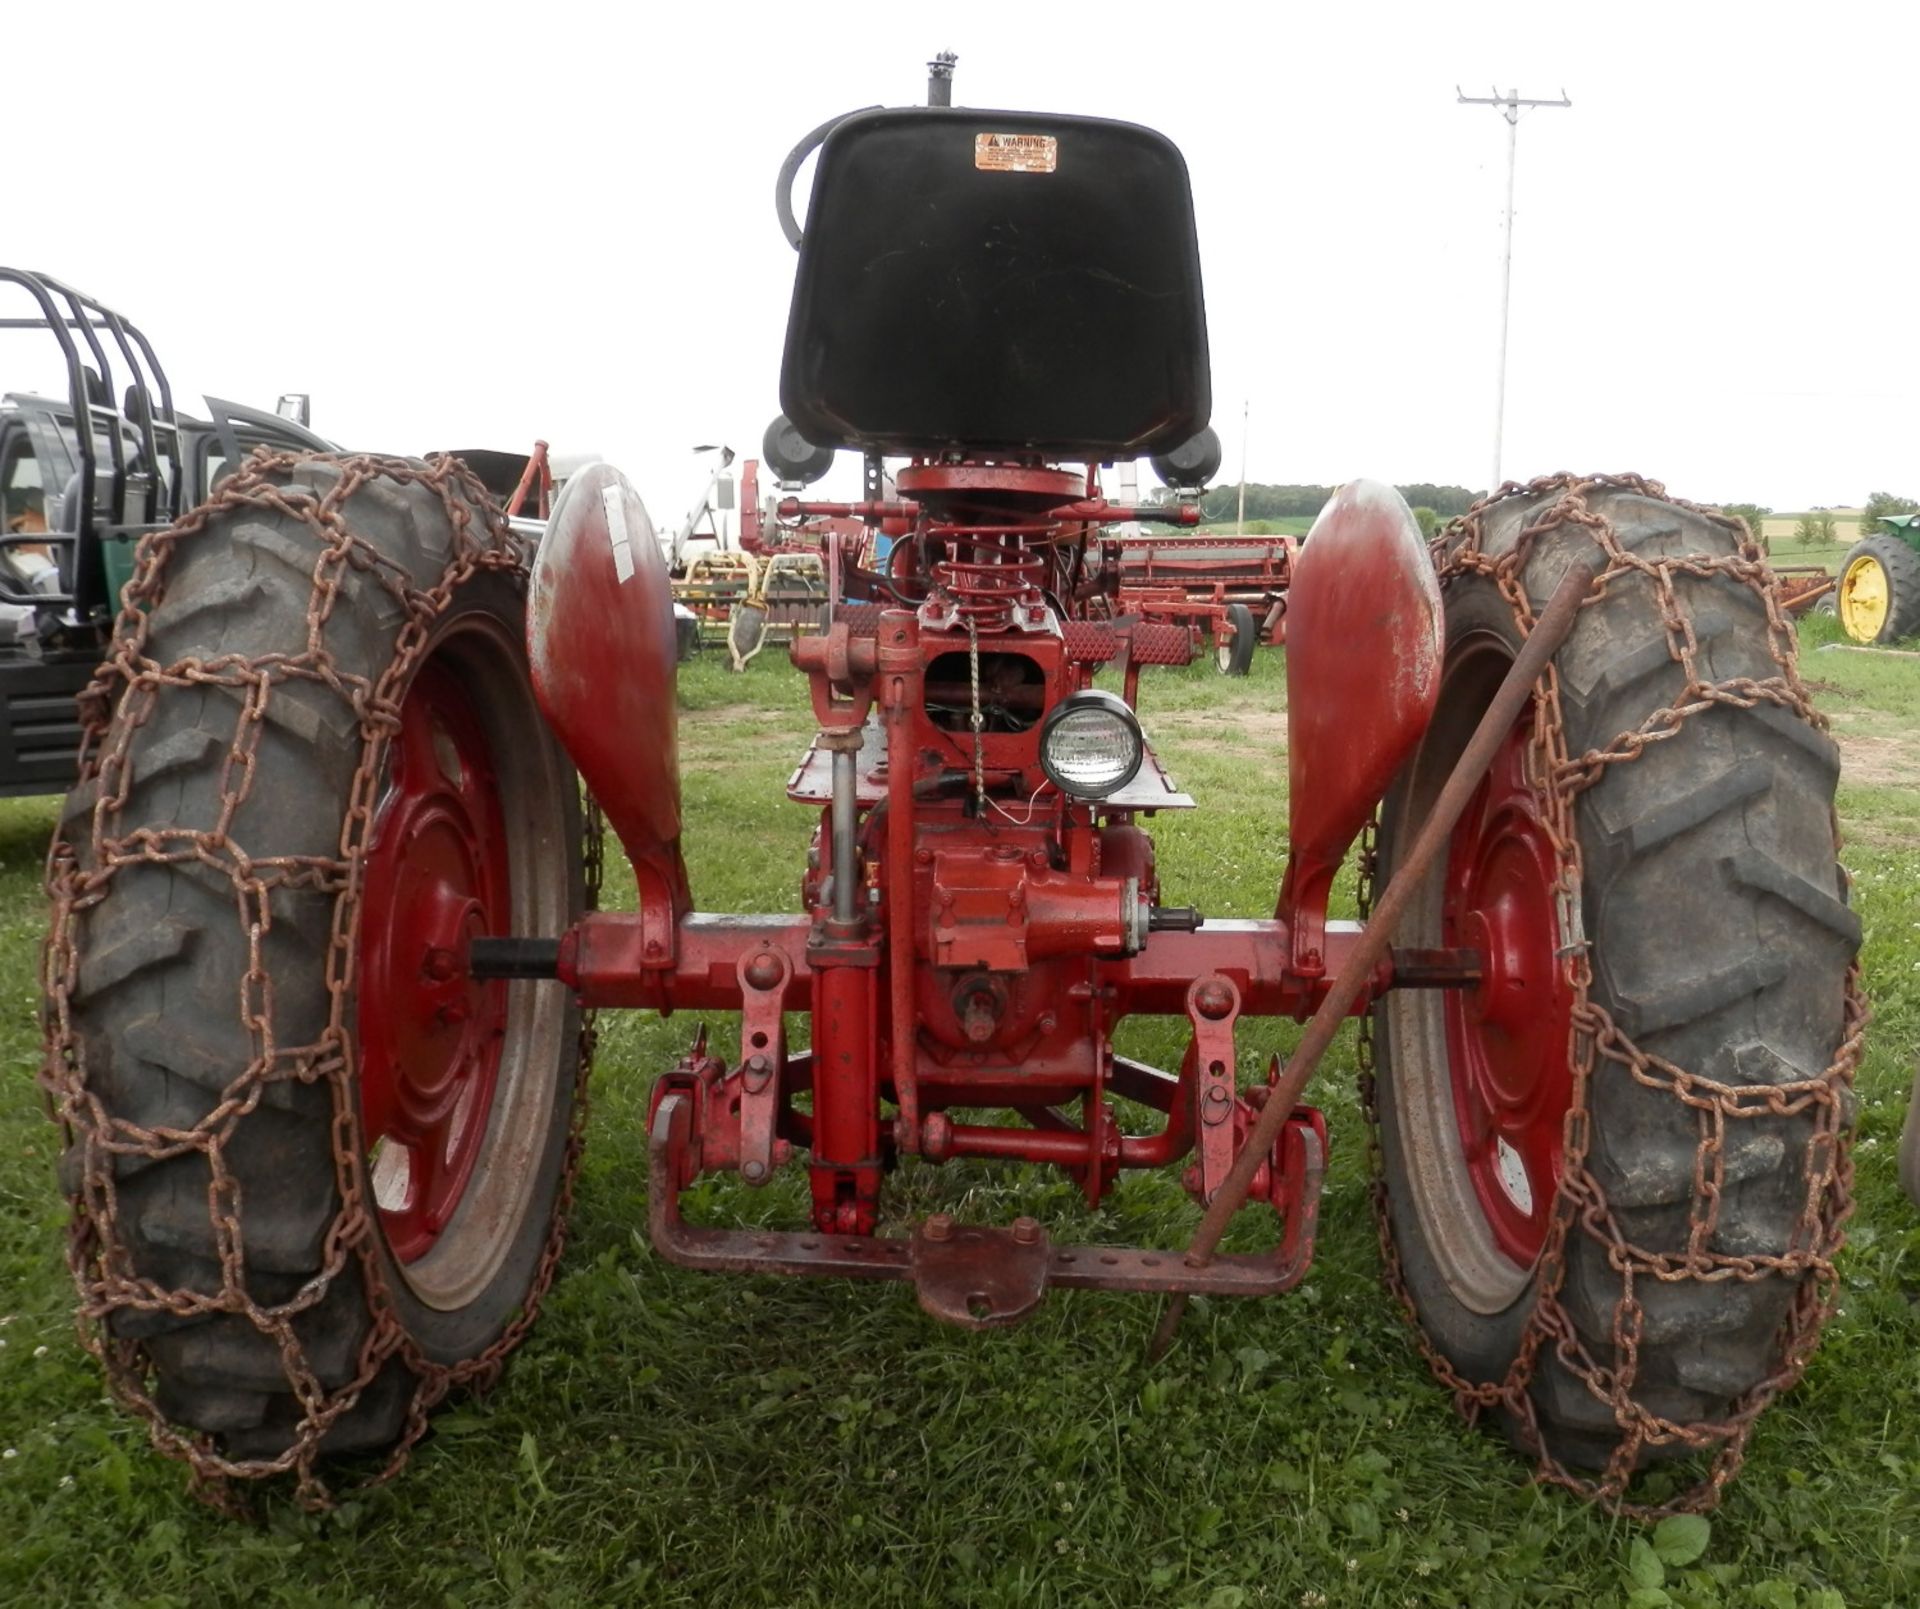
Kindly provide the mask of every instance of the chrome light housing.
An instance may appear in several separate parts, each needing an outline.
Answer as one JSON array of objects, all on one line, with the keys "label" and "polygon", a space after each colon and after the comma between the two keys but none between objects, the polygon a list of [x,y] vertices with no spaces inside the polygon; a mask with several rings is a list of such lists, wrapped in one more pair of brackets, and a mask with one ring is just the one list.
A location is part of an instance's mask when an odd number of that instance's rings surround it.
[{"label": "chrome light housing", "polygon": [[1040,761],[1047,778],[1066,795],[1079,800],[1100,800],[1124,788],[1136,776],[1144,757],[1144,739],[1137,717],[1123,699],[1106,690],[1086,689],[1061,700],[1046,716],[1040,733]]}]

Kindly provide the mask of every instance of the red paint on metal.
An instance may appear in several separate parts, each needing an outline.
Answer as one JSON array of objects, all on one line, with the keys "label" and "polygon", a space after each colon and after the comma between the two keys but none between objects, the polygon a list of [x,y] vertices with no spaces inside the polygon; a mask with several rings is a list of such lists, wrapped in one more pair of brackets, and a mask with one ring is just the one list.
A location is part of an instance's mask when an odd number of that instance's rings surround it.
[{"label": "red paint on metal", "polygon": [[813,1011],[813,1136],[810,1176],[815,1225],[826,1233],[871,1235],[877,1216],[881,1169],[875,985],[878,955],[872,947],[844,940],[837,956],[822,955],[816,942]]},{"label": "red paint on metal", "polygon": [[1543,1246],[1561,1172],[1563,1123],[1573,1097],[1567,1052],[1573,998],[1559,963],[1555,850],[1525,767],[1533,733],[1530,713],[1513,729],[1449,840],[1442,921],[1448,943],[1480,951],[1482,974],[1477,988],[1449,993],[1444,1009],[1455,1110],[1466,1166],[1495,1242],[1517,1264],[1530,1267]]},{"label": "red paint on metal", "polygon": [[533,517],[544,520],[550,517],[553,481],[550,467],[548,442],[536,439],[533,450],[504,510],[510,518],[526,514],[526,504],[530,495],[534,495]]},{"label": "red paint on metal", "polygon": [[391,747],[388,780],[367,852],[358,987],[362,1132],[372,1163],[382,1227],[394,1256],[409,1263],[429,1251],[461,1201],[483,1142],[496,1088],[508,985],[471,979],[464,960],[472,937],[509,931],[511,912],[506,829],[486,733],[459,680],[429,659],[408,687]]},{"label": "red paint on metal", "polygon": [[739,516],[740,546],[744,552],[758,555],[772,550],[772,545],[764,541],[758,482],[758,461],[749,457],[742,462],[739,485]]},{"label": "red paint on metal", "polygon": [[1386,789],[1424,733],[1438,698],[1444,621],[1434,569],[1411,512],[1394,487],[1361,479],[1339,489],[1319,516],[1294,563],[1288,598],[1289,858],[1279,906],[1294,921],[1295,965],[1307,971],[1327,969],[1320,933],[1333,876]]},{"label": "red paint on metal", "polygon": [[892,894],[884,910],[889,978],[888,1016],[889,1066],[898,1115],[895,1134],[902,1149],[910,1153],[919,1148],[920,1116],[913,993],[915,952],[913,914],[915,724],[924,708],[924,665],[917,619],[910,611],[885,611],[876,627],[876,649],[889,757],[899,755],[899,764],[886,763],[885,886]]},{"label": "red paint on metal", "polygon": [[1000,500],[1011,498],[1034,501],[1044,506],[1081,500],[1087,482],[1083,473],[1061,469],[978,463],[936,464],[904,466],[894,477],[899,493],[919,500],[979,496]]},{"label": "red paint on metal", "polygon": [[[563,938],[556,971],[585,1004],[744,1011],[738,1064],[709,1055],[703,1035],[654,1093],[654,1236],[664,1255],[692,1266],[915,1279],[928,1308],[961,1322],[998,1322],[1025,1311],[1048,1284],[1254,1294],[1292,1284],[1310,1256],[1325,1127],[1312,1110],[1262,1112],[1271,1085],[1237,1090],[1236,1027],[1241,1016],[1309,1016],[1363,940],[1355,924],[1326,924],[1324,906],[1261,921],[1224,923],[1161,907],[1152,846],[1137,817],[1190,804],[1149,754],[1133,782],[1098,804],[1068,801],[1049,785],[1039,757],[1042,717],[1125,642],[1130,699],[1143,664],[1186,662],[1193,647],[1188,623],[1092,621],[1081,613],[1101,590],[1073,546],[1118,513],[1080,472],[977,462],[914,466],[900,474],[898,499],[854,505],[783,503],[782,515],[888,521],[897,540],[890,585],[833,548],[834,575],[876,588],[874,605],[838,604],[828,629],[790,645],[822,731],[787,790],[821,812],[796,917],[708,917],[647,893],[679,867],[670,745],[635,743],[671,720],[671,665],[652,681],[652,726],[593,696],[636,652],[596,619],[620,585],[652,584],[654,548],[624,554],[636,581],[617,581],[617,533],[563,503],[538,584],[536,656],[571,713],[567,739],[641,867],[641,910],[590,915]],[[1060,1165],[1094,1203],[1122,1169],[1167,1166],[1193,1155],[1189,1186],[1204,1200],[1231,1189],[1257,1132],[1264,1150],[1250,1178],[1284,1221],[1276,1256],[1196,1270],[1159,1253],[1052,1248],[1035,1224],[1004,1232],[945,1224],[910,1243],[874,1239],[884,1170],[905,1152],[936,1162],[982,1156]],[[1374,487],[1347,488],[1329,511],[1325,549],[1374,570],[1359,597],[1385,609],[1375,637],[1405,628],[1408,604],[1424,604],[1437,684],[1437,600],[1415,535],[1416,573]],[[704,1171],[734,1170],[758,1184],[797,1146],[807,1147],[813,1230],[805,1234],[708,1232],[679,1221],[676,1193]],[[1177,1078],[1113,1056],[1113,1026],[1130,1013],[1185,1017],[1191,1039]],[[1359,657],[1368,626],[1334,578],[1321,626],[1341,637],[1336,688]],[[1482,976],[1481,959],[1456,946],[1411,959],[1416,983],[1459,988]],[[781,1039],[782,1012],[811,1010],[811,1050],[789,1056]],[[1392,960],[1382,956],[1345,1009],[1360,1012],[1393,983]],[[1157,1131],[1123,1133],[1118,1095],[1162,1114]],[[644,520],[609,473],[595,495]],[[1298,920],[1312,924],[1311,965],[1302,965]]]},{"label": "red paint on metal", "polygon": [[1175,625],[1187,632],[1192,650],[1232,639],[1227,617],[1234,602],[1246,605],[1256,619],[1263,643],[1283,642],[1285,601],[1299,540],[1291,536],[1232,536],[1218,534],[1177,538],[1108,538],[1103,545],[1106,566],[1117,580],[1112,605],[1116,613],[1159,624]]},{"label": "red paint on metal", "polygon": [[[696,1106],[685,1089],[674,1088],[656,1101],[650,1120],[649,1228],[653,1244],[669,1262],[692,1269],[877,1280],[916,1281],[915,1242],[931,1237],[956,1238],[969,1227],[929,1218],[912,1240],[866,1235],[715,1229],[687,1225],[680,1212],[680,1192],[689,1178],[688,1154],[694,1145]],[[1289,1123],[1281,1144],[1292,1165],[1274,1172],[1285,1188],[1281,1239],[1269,1254],[1217,1255],[1203,1267],[1192,1267],[1175,1251],[1100,1245],[1067,1246],[1037,1238],[1046,1253],[1044,1287],[1188,1293],[1248,1297],[1277,1295],[1295,1286],[1310,1267],[1325,1160],[1324,1125],[1306,1119]],[[1027,1249],[1036,1243],[1018,1223],[1006,1232],[1007,1240]],[[950,1276],[943,1270],[934,1276],[935,1289],[951,1294]],[[987,1234],[985,1245],[1003,1244]]]},{"label": "red paint on metal", "polygon": [[676,919],[691,905],[679,842],[681,827],[675,707],[676,645],[671,590],[664,558],[642,501],[617,469],[595,463],[568,480],[536,555],[528,617],[528,645],[534,689],[543,711],[621,840],[638,879],[641,914],[653,924],[651,964],[666,964]]}]

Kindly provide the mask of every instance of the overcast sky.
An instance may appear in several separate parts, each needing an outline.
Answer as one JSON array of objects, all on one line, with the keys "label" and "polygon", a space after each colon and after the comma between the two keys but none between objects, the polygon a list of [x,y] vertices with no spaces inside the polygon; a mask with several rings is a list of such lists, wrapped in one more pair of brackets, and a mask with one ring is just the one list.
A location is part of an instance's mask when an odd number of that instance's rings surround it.
[{"label": "overcast sky", "polygon": [[[921,102],[929,55],[958,51],[957,102],[1121,117],[1160,127],[1182,147],[1194,177],[1226,480],[1239,475],[1242,403],[1251,480],[1333,483],[1355,475],[1484,485],[1490,466],[1506,128],[1494,110],[1456,105],[1454,86],[1574,99],[1521,122],[1505,473],[1634,468],[1693,498],[1788,507],[1856,502],[1878,488],[1920,496],[1920,276],[1914,7],[1894,4],[1606,3],[923,5],[423,5],[390,3],[228,7],[90,5],[83,39],[67,6],[9,5],[3,30],[12,194],[0,211],[0,260],[64,276],[141,324],[194,408],[204,390],[267,406],[284,390],[312,392],[316,428],[350,446],[409,452],[474,445],[599,451],[629,471],[658,520],[674,522],[705,481],[693,444],[722,439],[751,454],[773,413],[794,256],[777,231],[771,185],[785,151],[825,116],[861,105]],[[0,334],[0,388],[45,383],[19,336]]]}]

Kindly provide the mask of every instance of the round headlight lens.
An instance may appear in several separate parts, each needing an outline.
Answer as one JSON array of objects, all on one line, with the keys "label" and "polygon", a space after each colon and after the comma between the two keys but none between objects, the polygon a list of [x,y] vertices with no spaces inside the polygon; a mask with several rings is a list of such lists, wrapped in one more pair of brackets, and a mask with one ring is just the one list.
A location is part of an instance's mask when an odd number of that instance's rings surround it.
[{"label": "round headlight lens", "polygon": [[1041,733],[1041,764],[1048,778],[1068,796],[1087,800],[1105,798],[1130,783],[1142,763],[1144,744],[1138,720],[1123,699],[1103,690],[1085,690],[1062,701],[1048,714]]}]

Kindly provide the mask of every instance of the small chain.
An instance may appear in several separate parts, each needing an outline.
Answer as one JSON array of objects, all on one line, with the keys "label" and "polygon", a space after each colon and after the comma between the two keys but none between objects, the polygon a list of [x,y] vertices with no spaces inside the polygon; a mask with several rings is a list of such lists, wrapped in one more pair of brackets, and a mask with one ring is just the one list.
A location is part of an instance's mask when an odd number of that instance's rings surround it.
[{"label": "small chain", "polygon": [[969,657],[971,696],[970,724],[973,737],[974,783],[979,817],[984,820],[987,814],[988,806],[985,784],[983,732],[984,720],[981,702],[977,629],[974,619],[969,614],[966,618],[969,641]]}]

